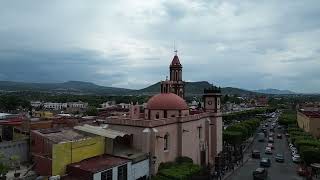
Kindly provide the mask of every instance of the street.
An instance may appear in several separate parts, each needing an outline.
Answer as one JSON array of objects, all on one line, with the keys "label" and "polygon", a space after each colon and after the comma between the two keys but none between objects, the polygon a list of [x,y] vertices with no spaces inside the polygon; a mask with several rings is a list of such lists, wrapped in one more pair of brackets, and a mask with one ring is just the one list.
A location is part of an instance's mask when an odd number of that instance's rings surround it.
[{"label": "street", "polygon": [[[251,159],[251,150],[259,150],[262,157],[268,157],[271,161],[271,167],[268,168],[268,180],[302,180],[303,178],[297,175],[296,171],[297,167],[297,164],[293,163],[291,158],[291,154],[287,142],[286,137],[283,135],[281,139],[277,139],[276,135],[279,133],[283,134],[283,131],[276,128],[275,127],[274,146],[273,154],[268,155],[263,152],[265,152],[265,148],[267,144],[267,137],[265,142],[258,142],[258,140],[256,137],[252,145],[248,150],[244,156],[249,157],[248,161],[241,167],[235,171],[232,175],[227,178],[227,180],[248,180],[253,179],[252,173],[256,168],[260,167],[260,159]],[[280,163],[275,161],[275,156],[278,152],[284,155],[285,163]],[[270,122],[269,124],[268,132],[270,132]]]}]

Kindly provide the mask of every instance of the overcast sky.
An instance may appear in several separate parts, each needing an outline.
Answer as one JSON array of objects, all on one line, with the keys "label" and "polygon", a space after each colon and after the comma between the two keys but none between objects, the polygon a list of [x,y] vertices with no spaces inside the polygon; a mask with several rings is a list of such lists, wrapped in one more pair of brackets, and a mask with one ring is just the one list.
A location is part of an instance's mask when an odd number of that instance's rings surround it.
[{"label": "overcast sky", "polygon": [[142,88],[165,78],[168,73],[168,67],[173,57],[173,45],[175,41],[179,57],[184,69],[183,79],[187,81],[208,81],[220,86],[229,86],[250,89],[272,88],[287,89],[299,92],[320,92],[320,0],[267,0],[263,1],[231,0],[222,1],[210,0],[145,0],[117,1],[97,0],[30,0],[26,1],[16,0],[0,0],[0,80],[24,81],[29,82],[60,82],[75,80],[93,82],[100,85],[130,88]]}]

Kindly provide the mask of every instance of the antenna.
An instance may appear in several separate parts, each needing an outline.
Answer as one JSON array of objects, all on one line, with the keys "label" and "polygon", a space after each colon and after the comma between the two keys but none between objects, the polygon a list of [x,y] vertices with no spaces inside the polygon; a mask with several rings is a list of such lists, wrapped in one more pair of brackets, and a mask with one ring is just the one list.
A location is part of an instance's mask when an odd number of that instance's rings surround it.
[{"label": "antenna", "polygon": [[174,42],[174,52],[176,56],[177,54],[178,50],[177,52],[175,41]]}]

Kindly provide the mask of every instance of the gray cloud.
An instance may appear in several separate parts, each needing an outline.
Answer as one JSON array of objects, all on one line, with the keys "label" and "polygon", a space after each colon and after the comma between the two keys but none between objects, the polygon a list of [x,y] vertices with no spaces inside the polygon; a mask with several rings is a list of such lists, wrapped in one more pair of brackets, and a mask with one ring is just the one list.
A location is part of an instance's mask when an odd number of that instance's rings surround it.
[{"label": "gray cloud", "polygon": [[175,41],[179,51],[179,55],[184,67],[184,79],[192,81],[205,80],[216,83],[222,86],[235,86],[248,89],[271,88],[290,89],[301,92],[319,92],[320,44],[320,4],[319,0],[301,1],[251,1],[247,0],[215,1],[183,1],[179,0],[163,1],[99,1],[91,2],[79,0],[61,1],[36,1],[32,0],[27,2],[13,0],[0,3],[0,80],[7,80],[37,82],[60,82],[70,80],[90,81],[103,85],[136,88],[140,88],[165,78],[168,73],[168,67],[173,55],[173,41]]}]

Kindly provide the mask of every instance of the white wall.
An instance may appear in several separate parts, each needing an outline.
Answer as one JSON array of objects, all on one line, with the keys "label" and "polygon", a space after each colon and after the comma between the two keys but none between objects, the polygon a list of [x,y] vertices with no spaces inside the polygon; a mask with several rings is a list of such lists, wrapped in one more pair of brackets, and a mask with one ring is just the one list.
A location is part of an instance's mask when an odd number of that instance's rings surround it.
[{"label": "white wall", "polygon": [[[139,163],[132,164],[131,171],[131,177],[132,175],[131,179],[134,180],[135,180],[141,177],[145,176],[149,176],[149,159],[146,159],[146,160],[138,162]],[[128,178],[129,180],[129,177]]]}]

